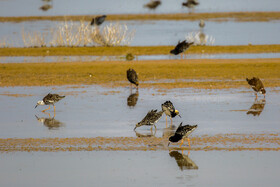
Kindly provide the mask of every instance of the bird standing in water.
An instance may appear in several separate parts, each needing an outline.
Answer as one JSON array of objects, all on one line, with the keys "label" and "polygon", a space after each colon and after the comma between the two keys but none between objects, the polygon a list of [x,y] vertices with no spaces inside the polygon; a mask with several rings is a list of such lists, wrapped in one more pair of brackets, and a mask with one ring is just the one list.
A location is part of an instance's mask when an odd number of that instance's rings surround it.
[{"label": "bird standing in water", "polygon": [[156,110],[152,110],[150,111],[149,111],[143,119],[138,123],[136,125],[134,129],[134,130],[139,127],[144,125],[151,126],[151,130],[154,125],[155,129],[156,129],[155,123],[157,123],[157,122],[161,117],[163,113],[163,111],[156,112],[158,111]]},{"label": "bird standing in water", "polygon": [[246,78],[246,79],[248,83],[256,93],[255,94],[257,99],[258,97],[257,92],[258,94],[258,92],[264,95],[265,98],[266,93],[266,89],[265,91],[264,86],[261,80],[257,77],[253,77],[252,79]]},{"label": "bird standing in water", "polygon": [[44,97],[43,100],[38,101],[35,107],[35,108],[39,105],[49,105],[49,108],[46,109],[41,112],[45,112],[45,111],[50,109],[50,105],[53,105],[54,109],[54,113],[55,111],[55,106],[54,104],[64,98],[66,96],[61,96],[57,94],[52,94],[50,93]]},{"label": "bird standing in water", "polygon": [[156,9],[161,3],[161,1],[157,0],[153,1],[152,1],[144,5],[144,7],[148,8],[152,10]]},{"label": "bird standing in water", "polygon": [[[169,140],[168,147],[170,143],[175,143],[181,140],[182,140],[181,144],[180,145],[180,149],[183,143],[183,140],[184,138],[189,136],[197,127],[197,125],[186,125],[182,126],[182,122],[177,129],[174,135],[169,138]],[[190,148],[190,140],[188,137],[188,144]]]},{"label": "bird standing in water", "polygon": [[166,128],[167,126],[167,116],[169,116],[171,121],[171,126],[172,124],[172,118],[173,118],[178,115],[180,118],[181,116],[179,115],[179,111],[175,109],[175,108],[172,102],[170,101],[166,101],[166,102],[162,104],[162,109],[166,115]]},{"label": "bird standing in water", "polygon": [[135,70],[131,68],[130,67],[127,71],[127,78],[131,84],[135,84],[138,90],[139,81],[138,83],[138,76]]}]

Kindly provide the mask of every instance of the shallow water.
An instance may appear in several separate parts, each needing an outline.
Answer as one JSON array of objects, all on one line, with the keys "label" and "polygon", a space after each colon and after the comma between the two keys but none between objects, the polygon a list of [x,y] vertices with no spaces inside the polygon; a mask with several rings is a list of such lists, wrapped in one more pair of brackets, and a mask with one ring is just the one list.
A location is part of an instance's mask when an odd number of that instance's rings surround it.
[{"label": "shallow water", "polygon": [[[42,5],[46,4],[42,1],[38,0],[25,0],[24,2],[21,0],[0,0],[0,16],[38,16],[53,15],[51,16],[60,15],[91,15],[102,14],[124,14],[147,13],[187,13],[190,11],[188,9],[181,6],[183,1],[179,1],[161,0],[162,4],[154,11],[149,10],[142,6],[150,1],[148,0],[143,1],[133,0],[117,0],[119,1],[111,0],[98,1],[96,0],[82,0],[78,1],[74,0],[53,0],[53,2],[48,4],[52,5],[52,8],[47,11],[43,11],[39,9]],[[244,1],[240,0],[233,1],[215,0],[215,2],[206,0],[199,0],[200,5],[191,11],[198,12],[229,12],[252,11],[279,11],[280,1],[270,0],[265,1],[261,0],[248,0]]]},{"label": "shallow water", "polygon": [[[95,137],[99,136],[112,137],[118,137],[122,136],[131,137],[135,137],[142,134],[147,135],[151,134],[150,128],[145,126],[133,131],[135,124],[143,118],[150,109],[161,109],[161,104],[170,99],[180,112],[182,118],[177,117],[173,119],[174,126],[178,126],[181,121],[185,124],[198,124],[199,128],[193,132],[193,136],[222,134],[233,133],[279,133],[280,109],[279,93],[268,89],[265,103],[259,115],[247,114],[248,111],[255,102],[255,98],[251,88],[226,90],[207,90],[177,89],[164,92],[158,92],[153,89],[140,89],[137,95],[133,89],[134,95],[130,96],[129,88],[104,88],[97,86],[85,86],[84,88],[66,87],[12,87],[0,88],[0,102],[2,103],[0,109],[1,120],[0,125],[1,129],[0,134],[0,138],[26,138],[30,137],[34,138],[51,137]],[[66,95],[66,98],[57,103],[55,121],[51,121],[54,115],[53,109],[49,110],[49,113],[42,113],[41,110],[46,109],[46,106],[40,106],[34,109],[37,101],[41,99],[49,92]],[[157,129],[154,136],[162,137],[165,131],[170,131],[166,126],[165,116],[163,116],[156,125]],[[264,97],[260,95],[260,100]]]},{"label": "shallow water", "polygon": [[[203,32],[206,36],[215,38],[213,45],[248,45],[249,43],[253,44],[280,44],[280,39],[279,34],[280,26],[279,21],[263,22],[235,22],[231,21],[227,22],[206,22],[205,28],[201,31],[198,26],[198,22],[184,21],[123,21],[128,27],[130,31],[135,30],[135,34],[133,39],[129,45],[136,46],[175,45],[181,40],[185,40],[188,33],[196,33]],[[24,34],[37,32],[48,33],[45,37],[45,41],[49,42],[51,39],[50,28],[55,28],[63,22],[39,21],[33,22],[10,23],[10,22],[0,23],[1,30],[0,31],[0,41],[4,41],[4,38],[8,46],[13,46],[24,47],[24,43],[22,39],[22,30],[24,29]],[[109,22],[105,22],[101,29]],[[211,44],[208,39],[207,45]]]},{"label": "shallow water", "polygon": [[[22,56],[15,57],[15,56],[8,57],[4,56],[0,57],[0,62],[3,63],[34,63],[47,62],[45,63],[52,62],[79,62],[102,61],[126,61],[125,56],[38,56],[34,57]],[[280,53],[258,53],[256,54],[186,54],[188,55],[181,57],[184,59],[249,59],[272,58],[280,58]],[[181,59],[180,55],[175,56],[173,55],[141,55],[135,57],[134,61],[137,60],[160,60],[177,59]]]},{"label": "shallow water", "polygon": [[0,153],[1,158],[0,163],[1,167],[0,172],[0,182],[1,186],[20,186],[24,187],[35,186],[113,186],[218,186],[279,186],[279,181],[280,161],[279,152],[271,152],[249,151],[235,152],[213,151],[208,152],[200,151],[193,151],[188,155],[187,151],[182,152],[152,151],[95,151],[91,152],[71,152],[49,153],[36,152],[32,153],[23,152],[9,153]]}]

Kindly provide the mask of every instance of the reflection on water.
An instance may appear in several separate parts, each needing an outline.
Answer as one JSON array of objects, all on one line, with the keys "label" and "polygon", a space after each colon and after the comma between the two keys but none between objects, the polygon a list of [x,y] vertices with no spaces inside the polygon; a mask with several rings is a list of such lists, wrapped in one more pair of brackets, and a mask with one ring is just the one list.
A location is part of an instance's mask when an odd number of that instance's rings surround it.
[{"label": "reflection on water", "polygon": [[55,116],[51,117],[50,114],[51,113],[48,113],[49,117],[45,118],[46,117],[41,117],[41,118],[35,115],[36,119],[43,124],[44,124],[44,126],[48,127],[49,130],[56,130],[63,126],[63,123],[55,119]]},{"label": "reflection on water", "polygon": [[251,114],[255,116],[257,115],[258,116],[261,114],[265,106],[266,102],[266,100],[264,99],[259,99],[258,101],[256,98],[253,104],[249,110],[248,109],[247,115]]},{"label": "reflection on water", "polygon": [[175,125],[169,125],[171,126],[163,129],[163,133],[162,137],[168,139],[169,137],[174,135],[177,128]]},{"label": "reflection on water", "polygon": [[137,103],[139,95],[139,93],[137,89],[136,93],[131,93],[127,99],[127,105],[131,108],[135,107]]},{"label": "reflection on water", "polygon": [[144,133],[140,133],[135,130],[135,133],[137,137],[142,138],[155,137],[156,131],[157,130],[153,131],[151,129],[151,131],[147,133],[148,132]]},{"label": "reflection on water", "polygon": [[191,169],[197,170],[198,168],[198,167],[195,163],[194,161],[189,158],[189,152],[188,155],[182,154],[184,153],[180,153],[177,151],[172,151],[169,153],[170,157],[175,158],[176,161],[178,166],[182,171],[185,170],[193,170]]}]

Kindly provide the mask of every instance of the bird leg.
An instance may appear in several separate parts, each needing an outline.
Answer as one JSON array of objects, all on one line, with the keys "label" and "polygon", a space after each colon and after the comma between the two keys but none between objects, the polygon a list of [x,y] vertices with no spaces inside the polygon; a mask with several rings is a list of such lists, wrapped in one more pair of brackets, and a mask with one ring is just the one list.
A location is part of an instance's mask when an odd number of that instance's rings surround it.
[{"label": "bird leg", "polygon": [[130,93],[132,93],[132,84],[130,82]]},{"label": "bird leg", "polygon": [[166,117],[166,129],[167,127],[167,123],[168,125],[167,120],[167,114]]},{"label": "bird leg", "polygon": [[41,112],[44,112],[50,109],[50,106],[49,104],[49,108],[46,109]]},{"label": "bird leg", "polygon": [[183,54],[181,53],[180,55],[182,60],[182,58]]},{"label": "bird leg", "polygon": [[172,117],[170,117],[171,123],[171,127],[172,125],[173,121],[172,123]]},{"label": "bird leg", "polygon": [[183,138],[180,145],[180,149],[183,144]]},{"label": "bird leg", "polygon": [[190,143],[190,139],[189,138],[187,139],[188,141],[189,148],[191,148]]},{"label": "bird leg", "polygon": [[256,94],[256,99],[258,99],[258,96],[256,92],[255,96]]},{"label": "bird leg", "polygon": [[56,109],[55,105],[53,105],[54,109],[54,114],[55,112],[55,107]]}]

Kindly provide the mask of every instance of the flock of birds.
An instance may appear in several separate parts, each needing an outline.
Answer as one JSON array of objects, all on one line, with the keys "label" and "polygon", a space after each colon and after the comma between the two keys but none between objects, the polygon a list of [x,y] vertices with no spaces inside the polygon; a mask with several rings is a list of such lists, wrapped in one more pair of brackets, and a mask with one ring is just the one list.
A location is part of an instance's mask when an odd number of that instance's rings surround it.
[{"label": "flock of birds", "polygon": [[[160,4],[161,6],[161,1],[159,0],[151,0],[151,1],[143,6],[146,8],[150,8],[148,9],[155,10]],[[193,8],[198,5],[199,5],[199,2],[196,0],[187,0],[187,1],[182,3],[182,6],[185,7],[189,8]]]},{"label": "flock of birds", "polygon": [[[176,110],[172,102],[170,101],[165,101],[161,106],[162,110],[158,111],[153,109],[149,111],[143,119],[135,125],[134,131],[138,128],[142,126],[151,126],[151,131],[154,126],[156,130],[156,127],[155,125],[157,122],[162,116],[164,113],[166,116],[166,126],[167,124],[167,116],[169,117],[171,121],[171,126],[172,124],[172,118],[176,117],[177,116],[181,117],[178,110]],[[197,127],[197,125],[183,125],[183,123],[181,123],[176,130],[174,135],[169,136],[169,140],[168,147],[170,143],[176,143],[180,141],[181,141],[180,147],[181,147],[183,143],[185,138],[187,138],[189,147],[190,147],[190,141],[189,136]],[[48,93],[42,100],[38,101],[35,107],[35,108],[40,105],[48,105],[49,107],[41,112],[44,112],[50,109],[52,104],[55,112],[55,106],[54,104],[56,103],[65,97],[66,96],[61,96],[57,94],[54,94]],[[248,83],[252,88],[255,92],[256,98],[258,97],[258,93],[263,94],[265,98],[266,91],[262,82],[258,77],[253,77],[252,79],[246,78],[246,79]],[[135,85],[137,90],[138,90],[139,83],[138,76],[135,70],[131,68],[129,68],[126,73],[127,73],[127,77],[128,81],[132,84],[130,86],[131,88],[133,83]]]}]

